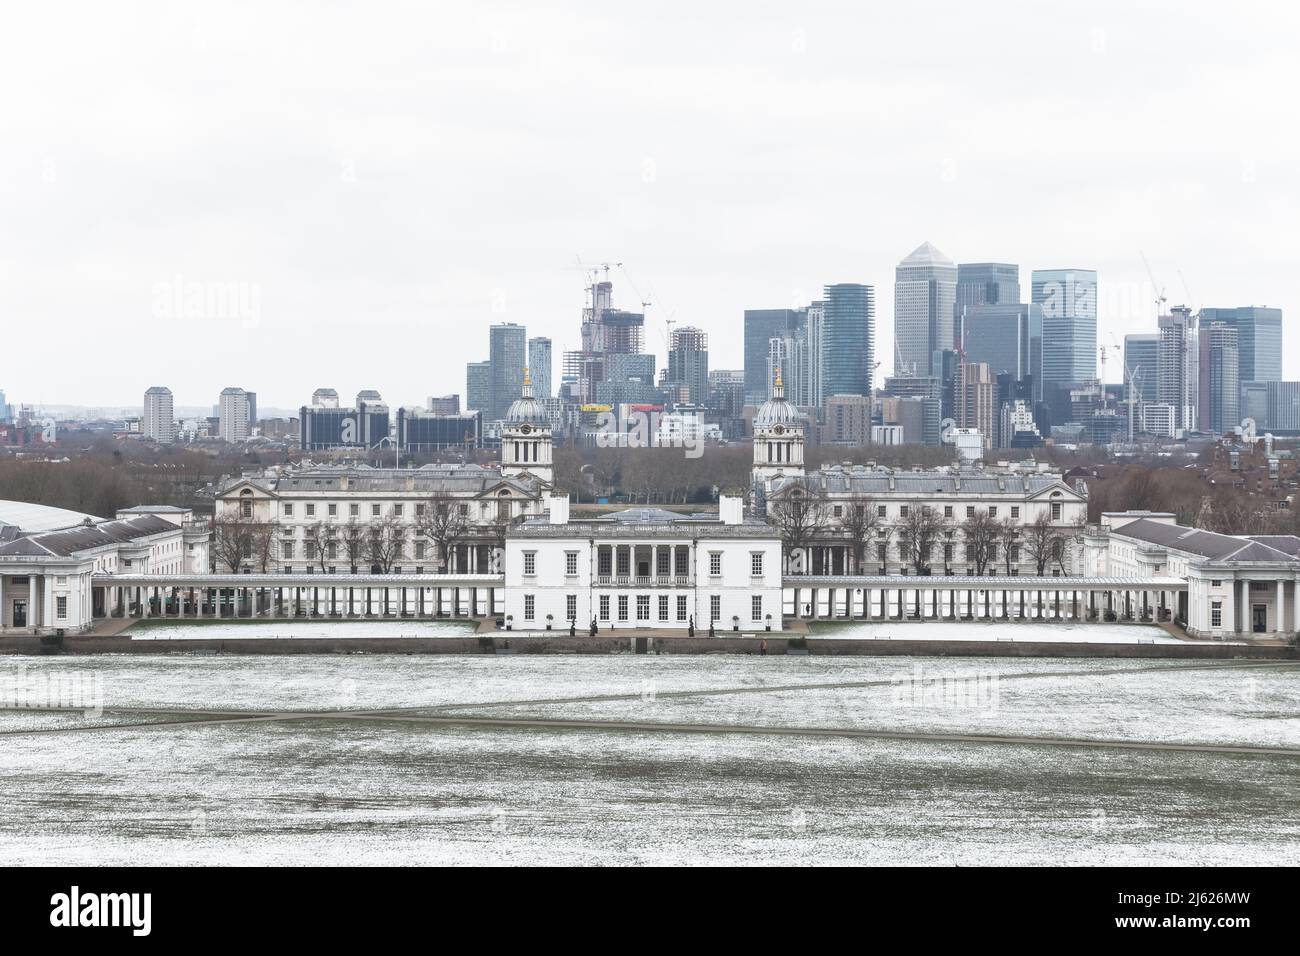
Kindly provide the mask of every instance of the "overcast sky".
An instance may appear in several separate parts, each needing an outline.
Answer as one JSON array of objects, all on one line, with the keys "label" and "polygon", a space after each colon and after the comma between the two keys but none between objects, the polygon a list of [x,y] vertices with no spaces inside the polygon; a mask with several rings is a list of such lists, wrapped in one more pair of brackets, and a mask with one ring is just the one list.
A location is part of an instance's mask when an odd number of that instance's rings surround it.
[{"label": "overcast sky", "polygon": [[[1154,324],[1153,292],[1141,251],[1171,301],[1203,305],[1269,304],[1284,309],[1287,378],[1300,378],[1297,164],[1297,7],[1284,4],[1095,3],[1046,6],[1038,3],[810,4],[436,4],[432,3],[10,4],[0,42],[0,386],[14,403],[138,404],[149,384],[170,385],[179,405],[209,405],[227,384],[258,391],[260,406],[296,407],[324,384],[348,397],[369,386],[397,405],[465,388],[464,363],[487,357],[487,325],[512,320],[555,339],[557,351],[577,346],[585,277],[576,260],[623,262],[613,273],[616,305],[635,309],[648,298],[648,340],[662,356],[665,318],[709,331],[713,368],[741,367],[742,310],[805,303],[827,282],[875,284],[882,373],[892,356],[893,271],[897,261],[928,239],[956,261],[1017,261],[1026,293],[1032,268],[1097,268],[1103,344]],[[175,287],[207,293],[190,317]]]}]

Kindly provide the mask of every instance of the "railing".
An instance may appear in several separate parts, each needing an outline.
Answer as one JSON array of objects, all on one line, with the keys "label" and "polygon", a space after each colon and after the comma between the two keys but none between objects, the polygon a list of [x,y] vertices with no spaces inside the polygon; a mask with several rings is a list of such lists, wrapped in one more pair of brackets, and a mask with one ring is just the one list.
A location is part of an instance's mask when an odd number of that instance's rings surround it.
[{"label": "railing", "polygon": [[602,587],[652,588],[688,588],[693,586],[693,579],[687,575],[634,576],[628,575],[598,575],[595,580],[595,586]]}]

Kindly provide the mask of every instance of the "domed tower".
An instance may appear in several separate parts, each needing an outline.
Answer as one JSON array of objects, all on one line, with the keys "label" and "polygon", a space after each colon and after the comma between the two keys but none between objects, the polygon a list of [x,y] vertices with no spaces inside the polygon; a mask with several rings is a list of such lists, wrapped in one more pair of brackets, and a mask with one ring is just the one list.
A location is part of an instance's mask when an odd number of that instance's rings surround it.
[{"label": "domed tower", "polygon": [[542,404],[534,397],[532,381],[527,368],[525,368],[522,396],[511,405],[504,420],[501,434],[502,446],[501,459],[503,476],[530,474],[548,484],[553,483],[553,441],[550,421]]},{"label": "domed tower", "polygon": [[804,416],[797,408],[786,400],[780,370],[777,368],[771,398],[760,407],[753,421],[753,456],[752,481],[756,491],[765,492],[773,479],[779,477],[802,477],[804,473]]}]

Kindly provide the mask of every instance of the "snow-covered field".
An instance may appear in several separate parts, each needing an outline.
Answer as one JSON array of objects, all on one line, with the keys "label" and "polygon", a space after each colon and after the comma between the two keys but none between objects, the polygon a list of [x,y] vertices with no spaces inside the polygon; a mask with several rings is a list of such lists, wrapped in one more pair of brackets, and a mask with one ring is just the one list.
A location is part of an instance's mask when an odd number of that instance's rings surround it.
[{"label": "snow-covered field", "polygon": [[[110,655],[0,660],[0,806],[0,860],[21,863],[701,863],[1300,863],[1300,825],[1293,812],[1300,767],[1300,668],[1284,663],[968,658],[296,655],[290,658]],[[70,685],[99,692],[97,713],[36,711],[43,689]],[[1297,754],[1161,749],[1164,744],[1285,748]],[[999,743],[908,738],[918,732],[999,736]],[[1142,749],[1060,746],[1059,738],[1125,741]],[[518,721],[493,725],[456,724],[444,718]],[[859,730],[894,736],[846,737]]]},{"label": "snow-covered field", "polygon": [[[883,622],[876,622],[812,625],[812,637],[881,640],[1060,642],[1092,643],[1147,644],[1186,643],[1154,625],[1103,623],[1002,623],[922,621],[908,622]],[[1190,643],[1226,643],[1221,641],[1205,642],[1194,641]]]},{"label": "snow-covered field", "polygon": [[219,640],[280,638],[284,639],[329,638],[416,638],[465,637],[475,632],[472,624],[456,622],[404,620],[400,621],[315,621],[305,619],[301,621],[227,624],[185,623],[138,626],[124,633],[134,640],[184,640],[188,639]]}]

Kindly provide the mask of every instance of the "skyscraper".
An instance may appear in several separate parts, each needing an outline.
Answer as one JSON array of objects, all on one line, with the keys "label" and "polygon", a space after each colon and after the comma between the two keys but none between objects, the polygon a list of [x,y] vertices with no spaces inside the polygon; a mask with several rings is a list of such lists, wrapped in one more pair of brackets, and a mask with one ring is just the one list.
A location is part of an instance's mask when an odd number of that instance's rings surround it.
[{"label": "skyscraper", "polygon": [[490,411],[492,386],[491,377],[491,364],[487,361],[466,363],[466,410],[482,412],[486,417]]},{"label": "skyscraper", "polygon": [[1202,359],[1201,377],[1204,384],[1202,391],[1206,401],[1201,413],[1202,425],[1216,434],[1225,434],[1241,423],[1239,370],[1238,329],[1224,322],[1214,321],[1200,329],[1200,347]]},{"label": "skyscraper", "polygon": [[227,387],[220,393],[218,406],[219,424],[219,437],[224,441],[233,443],[245,441],[250,437],[255,420],[255,394],[238,387]]},{"label": "skyscraper", "polygon": [[[873,286],[857,283],[843,283],[826,286],[823,293],[821,346],[822,358],[822,394],[826,397],[833,395],[871,395],[874,363],[875,298]],[[949,303],[949,329],[951,329],[951,303]]]},{"label": "skyscraper", "polygon": [[1202,416],[1206,413],[1208,399],[1202,395],[1198,400],[1198,365],[1195,330],[1191,310],[1185,307],[1173,307],[1168,315],[1158,317],[1159,341],[1157,356],[1156,401],[1173,407],[1175,429],[1197,429],[1198,405]]},{"label": "skyscraper", "polygon": [[690,404],[702,406],[707,403],[709,392],[708,355],[708,338],[706,333],[700,329],[692,327],[681,327],[673,330],[669,344],[667,380],[669,384],[687,386]]},{"label": "skyscraper", "polygon": [[1282,311],[1276,308],[1248,306],[1233,308],[1202,308],[1198,317],[1203,328],[1217,321],[1236,329],[1240,367],[1238,373],[1240,382],[1256,382],[1279,381],[1282,377],[1282,356],[1283,352]]},{"label": "skyscraper", "polygon": [[151,439],[161,443],[172,443],[176,437],[176,424],[173,406],[173,395],[170,389],[162,386],[153,386],[144,393],[142,430],[145,438]]},{"label": "skyscraper", "polygon": [[1127,388],[1131,379],[1133,387],[1133,396],[1139,406],[1157,401],[1157,389],[1158,361],[1160,337],[1159,333],[1136,333],[1126,335],[1124,339],[1123,360],[1125,370],[1124,377],[1127,399]]},{"label": "skyscraper", "polygon": [[954,263],[930,243],[925,242],[899,263],[896,269],[894,318],[895,352],[895,374],[924,374],[930,368],[932,352],[952,348],[954,344],[954,319],[958,270]]},{"label": "skyscraper", "polygon": [[534,395],[538,398],[552,398],[553,352],[552,339],[541,336],[528,339],[528,364],[533,385]]},{"label": "skyscraper", "polygon": [[1053,422],[1067,421],[1069,413],[1069,386],[1093,380],[1097,378],[1097,274],[1094,270],[1074,269],[1033,270],[1032,277],[1032,303],[1043,308],[1043,399],[1053,411]]},{"label": "skyscraper", "polygon": [[489,361],[491,368],[491,398],[487,418],[494,421],[503,419],[509,406],[522,394],[524,370],[528,363],[526,329],[515,323],[499,323],[489,327]]},{"label": "skyscraper", "polygon": [[1031,385],[1034,399],[1041,398],[1042,358],[1042,311],[1039,305],[1008,302],[1004,304],[959,306],[957,332],[967,362],[987,363],[994,375],[1008,373],[1017,382]]},{"label": "skyscraper", "polygon": [[956,304],[959,311],[966,307],[992,305],[1012,305],[1020,303],[1019,265],[1000,263],[963,263],[958,265]]},{"label": "skyscraper", "polygon": [[744,311],[744,358],[745,392],[747,403],[759,405],[770,397],[772,379],[769,373],[769,361],[770,341],[774,338],[787,338],[805,322],[806,312],[801,309],[761,309]]}]

